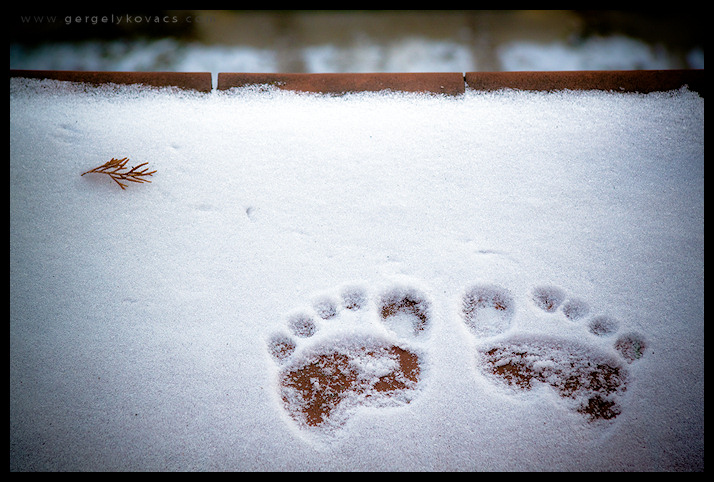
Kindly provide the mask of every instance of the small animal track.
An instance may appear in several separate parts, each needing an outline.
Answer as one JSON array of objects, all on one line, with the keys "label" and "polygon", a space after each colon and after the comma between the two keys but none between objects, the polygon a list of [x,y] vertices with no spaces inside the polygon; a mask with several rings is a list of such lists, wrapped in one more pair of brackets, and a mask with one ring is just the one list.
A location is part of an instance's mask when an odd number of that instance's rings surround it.
[{"label": "small animal track", "polygon": [[[648,344],[638,333],[628,333],[620,336],[612,343],[613,351],[600,350],[595,345],[572,339],[512,333],[506,334],[512,327],[514,308],[513,298],[505,288],[491,285],[480,285],[469,288],[462,296],[462,319],[478,343],[479,366],[491,380],[517,390],[528,391],[539,385],[550,386],[568,405],[591,421],[612,420],[622,413],[619,400],[628,386],[628,372],[626,365],[640,359],[645,353]],[[567,320],[578,323],[590,313],[590,306],[579,298],[568,298],[564,290],[551,286],[540,286],[533,289],[530,300],[540,309],[555,316],[560,309]],[[606,315],[597,315],[582,324],[593,337],[613,337],[619,329],[618,320]]]},{"label": "small animal track", "polygon": [[279,367],[278,380],[279,392],[285,411],[303,428],[332,429],[342,426],[361,406],[392,407],[408,404],[416,395],[423,375],[421,350],[413,348],[414,343],[428,330],[431,322],[430,303],[418,290],[411,288],[395,288],[383,293],[371,304],[366,291],[358,285],[342,288],[337,296],[327,295],[315,299],[310,309],[295,313],[287,318],[288,333],[276,333],[268,340],[268,350]]}]

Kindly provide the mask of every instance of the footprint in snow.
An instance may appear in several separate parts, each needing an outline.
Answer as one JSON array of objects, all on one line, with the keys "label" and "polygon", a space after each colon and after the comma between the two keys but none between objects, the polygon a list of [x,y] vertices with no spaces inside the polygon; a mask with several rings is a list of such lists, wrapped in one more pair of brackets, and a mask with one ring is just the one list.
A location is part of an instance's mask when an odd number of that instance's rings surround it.
[{"label": "footprint in snow", "polygon": [[[567,296],[563,290],[552,286],[540,286],[533,289],[530,299],[536,307],[555,316],[562,314],[567,321],[580,324],[586,333],[576,339],[509,333],[514,321],[515,304],[512,294],[503,287],[492,285],[476,285],[465,291],[461,298],[461,314],[464,322],[477,342],[480,368],[493,381],[518,391],[529,391],[538,385],[551,387],[568,406],[585,416],[589,421],[612,420],[621,413],[620,400],[627,387],[628,381],[627,365],[641,358],[647,349],[647,342],[638,333],[626,333],[616,337],[619,327],[617,320],[609,316],[599,315],[588,318],[590,306],[581,299]],[[592,341],[605,338],[614,350],[597,349],[596,343],[588,343],[587,336]]]},{"label": "footprint in snow", "polygon": [[310,309],[294,313],[287,318],[287,332],[274,334],[268,342],[268,348],[279,369],[278,378],[280,397],[288,414],[302,427],[331,429],[344,425],[360,407],[398,407],[410,403],[418,393],[422,379],[424,359],[419,341],[427,335],[431,323],[430,302],[420,291],[410,287],[393,287],[371,302],[366,290],[358,286],[342,288],[337,296],[325,295],[315,299]]},{"label": "footprint in snow", "polygon": [[[279,394],[286,412],[302,427],[329,429],[343,426],[361,407],[396,407],[408,404],[418,395],[424,371],[424,357],[421,342],[427,337],[431,323],[431,302],[417,289],[406,287],[394,287],[371,301],[363,287],[353,286],[343,289],[337,296],[325,295],[315,299],[310,308],[292,314],[286,319],[287,332],[273,334],[268,343],[268,348],[279,369],[278,378]],[[550,387],[562,398],[565,404],[591,421],[612,420],[621,413],[620,399],[628,387],[628,365],[638,360],[646,353],[647,341],[637,333],[619,334],[619,321],[607,315],[591,316],[588,303],[552,286],[539,286],[532,290],[530,300],[538,309],[578,325],[585,332],[576,338],[535,335],[512,330],[516,313],[514,297],[507,289],[497,285],[474,285],[461,294],[461,318],[477,343],[479,367],[494,382],[517,391],[527,391],[539,386]],[[605,340],[611,349],[603,349],[595,340]]]}]

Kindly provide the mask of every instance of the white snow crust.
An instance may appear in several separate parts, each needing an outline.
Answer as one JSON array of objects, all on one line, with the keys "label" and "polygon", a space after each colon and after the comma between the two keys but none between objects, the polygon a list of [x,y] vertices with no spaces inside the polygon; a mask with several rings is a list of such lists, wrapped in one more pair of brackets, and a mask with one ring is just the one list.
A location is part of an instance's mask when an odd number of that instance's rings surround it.
[{"label": "white snow crust", "polygon": [[[505,470],[704,470],[703,202],[704,99],[686,89],[645,95],[602,92],[471,92],[458,97],[389,93],[324,96],[284,92],[261,87],[204,94],[126,86],[95,87],[44,80],[10,79],[10,465],[12,470],[320,470],[496,471]],[[338,340],[344,347],[370,336],[413,347],[424,363],[419,385],[404,403],[356,408],[340,426],[328,426],[331,443],[310,436],[286,414],[278,383],[280,367],[267,342],[278,332],[297,347],[290,364],[319,344]],[[594,359],[618,359],[629,373],[619,416],[605,424],[591,424],[546,386],[516,394],[486,376],[477,355],[484,346],[518,343],[535,347],[544,338],[594,354]],[[464,323],[462,295],[475,286],[501,287],[510,297],[507,323],[496,323],[496,332],[477,334]],[[420,294],[428,308],[428,329],[418,336],[381,322],[378,304],[395,289]],[[124,192],[107,175],[79,175],[113,158],[127,157],[157,170],[149,184],[130,184]],[[301,312],[314,321],[302,337],[292,334],[289,323]],[[548,312],[533,299],[545,289],[558,296],[558,308]],[[537,353],[539,368],[562,363],[546,351]],[[622,333],[630,341],[623,357],[613,346]],[[378,363],[365,372],[381,373]]]}]

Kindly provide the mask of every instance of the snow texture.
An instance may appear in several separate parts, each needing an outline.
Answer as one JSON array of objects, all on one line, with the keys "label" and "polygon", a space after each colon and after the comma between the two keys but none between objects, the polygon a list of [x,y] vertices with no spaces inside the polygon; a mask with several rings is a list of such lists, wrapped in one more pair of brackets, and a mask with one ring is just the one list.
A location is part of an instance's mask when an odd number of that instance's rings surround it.
[{"label": "snow texture", "polygon": [[[10,79],[10,470],[604,470],[704,470],[703,206],[704,99],[687,90],[642,95],[604,92],[469,92],[459,97],[388,93],[321,96],[254,88],[204,94],[126,86],[91,87],[54,81]],[[291,394],[288,373],[309,374],[318,360],[328,372],[338,365],[348,383],[330,386],[338,396],[324,421],[299,422],[308,387]],[[157,169],[149,184],[131,184],[123,192],[107,175],[79,175],[116,157]],[[326,398],[322,383],[310,392]]]}]

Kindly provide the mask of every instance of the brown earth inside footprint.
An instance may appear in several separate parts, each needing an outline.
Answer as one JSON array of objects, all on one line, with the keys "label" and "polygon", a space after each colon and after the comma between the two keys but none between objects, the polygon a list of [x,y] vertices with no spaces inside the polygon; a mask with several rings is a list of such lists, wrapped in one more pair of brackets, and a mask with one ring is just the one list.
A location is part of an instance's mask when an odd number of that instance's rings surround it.
[{"label": "brown earth inside footprint", "polygon": [[590,421],[615,419],[620,413],[619,407],[610,397],[617,392],[625,390],[625,374],[622,368],[602,362],[588,362],[577,356],[572,356],[566,365],[555,368],[551,367],[547,369],[541,368],[538,361],[547,360],[542,353],[522,349],[501,347],[488,350],[484,354],[490,372],[509,384],[524,390],[530,390],[535,382],[547,383],[552,386],[561,397],[568,398],[585,395],[588,400],[576,410],[586,416]]},{"label": "brown earth inside footprint", "polygon": [[[366,348],[359,354],[360,358],[367,357],[389,357],[396,361],[397,368],[375,380],[365,380],[360,378],[360,373],[351,362],[352,356],[333,351],[317,355],[307,363],[284,373],[280,380],[283,386],[297,391],[301,402],[299,406],[293,403],[288,407],[292,415],[301,418],[310,426],[317,426],[323,423],[344,399],[352,394],[363,395],[366,399],[378,393],[388,397],[402,390],[408,389],[418,382],[420,373],[419,359],[416,354],[396,346],[385,346],[378,348]],[[289,404],[288,398],[283,397],[285,404]]]}]

